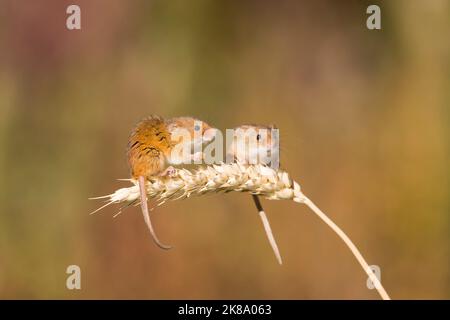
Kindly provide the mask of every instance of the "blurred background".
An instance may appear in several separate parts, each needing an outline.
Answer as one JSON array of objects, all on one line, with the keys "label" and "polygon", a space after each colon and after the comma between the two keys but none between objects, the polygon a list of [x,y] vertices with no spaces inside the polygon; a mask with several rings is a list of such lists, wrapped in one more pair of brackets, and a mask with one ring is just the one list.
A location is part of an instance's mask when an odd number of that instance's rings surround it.
[{"label": "blurred background", "polygon": [[[370,264],[380,265],[383,285],[394,299],[450,298],[449,170],[450,140],[450,1],[238,1],[55,0],[49,1],[0,0],[0,298],[63,299],[93,298],[160,299],[378,299],[377,291],[366,288],[366,276],[355,259],[338,237],[305,207],[291,202],[263,201],[284,260],[283,267],[277,264],[249,194],[212,195],[169,203],[155,211],[153,220],[160,239],[176,248],[166,253],[152,243],[139,208],[130,208],[113,220],[118,207],[110,207],[91,217],[88,213],[102,204],[87,199],[129,185],[116,179],[129,177],[125,154],[128,135],[134,124],[143,117],[155,113],[165,117],[193,115],[223,130],[244,123],[276,124],[280,128],[282,148],[281,165],[302,185],[304,192],[352,238]],[[366,29],[366,7],[372,3],[381,6],[382,30]],[[72,3],[81,6],[81,30],[66,30],[66,7]],[[66,267],[72,264],[80,265],[82,290],[66,290]]]}]

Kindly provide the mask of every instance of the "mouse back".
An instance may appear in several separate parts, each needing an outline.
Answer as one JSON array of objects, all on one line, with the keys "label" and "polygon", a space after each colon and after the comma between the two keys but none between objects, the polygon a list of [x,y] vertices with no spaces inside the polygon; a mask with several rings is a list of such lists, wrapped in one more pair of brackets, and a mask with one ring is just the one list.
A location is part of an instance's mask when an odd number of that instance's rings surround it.
[{"label": "mouse back", "polygon": [[171,150],[171,143],[170,136],[163,118],[155,115],[143,119],[135,126],[129,138],[127,152],[128,161],[131,171],[132,176],[136,178],[138,175],[149,176],[154,175],[162,171],[165,166],[165,157]]}]

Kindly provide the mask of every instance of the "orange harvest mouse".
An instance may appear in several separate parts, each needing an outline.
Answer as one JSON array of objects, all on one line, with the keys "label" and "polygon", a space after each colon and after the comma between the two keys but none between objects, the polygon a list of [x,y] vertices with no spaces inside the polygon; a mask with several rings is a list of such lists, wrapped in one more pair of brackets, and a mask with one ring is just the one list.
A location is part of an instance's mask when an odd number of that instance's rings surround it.
[{"label": "orange harvest mouse", "polygon": [[[181,159],[174,151],[175,147],[180,147],[180,143],[190,148],[193,144],[211,141],[215,137],[216,129],[210,127],[207,123],[192,117],[179,117],[165,120],[155,114],[140,121],[133,130],[129,138],[127,150],[127,156],[132,178],[138,180],[139,184],[141,209],[146,223],[154,241],[161,249],[170,249],[171,247],[163,244],[159,241],[154,231],[150,218],[148,210],[146,189],[145,187],[146,181],[152,177],[173,174],[174,168],[170,164],[179,164],[183,162],[202,159],[202,153],[189,154],[189,159]],[[185,139],[178,139],[183,136]]]}]

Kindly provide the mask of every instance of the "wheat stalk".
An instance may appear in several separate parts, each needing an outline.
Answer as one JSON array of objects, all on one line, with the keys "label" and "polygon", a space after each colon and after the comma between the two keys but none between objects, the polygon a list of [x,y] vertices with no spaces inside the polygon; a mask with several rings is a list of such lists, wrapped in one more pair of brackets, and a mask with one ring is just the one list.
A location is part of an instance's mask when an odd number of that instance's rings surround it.
[{"label": "wheat stalk", "polygon": [[[173,175],[150,178],[146,185],[148,197],[155,200],[159,206],[170,200],[178,200],[210,193],[227,192],[231,191],[246,192],[263,197],[270,200],[292,200],[306,205],[341,238],[351,251],[366,273],[383,299],[390,300],[389,296],[379,280],[363,257],[360,252],[347,235],[307,197],[301,191],[300,185],[289,177],[288,173],[282,170],[275,170],[267,166],[258,164],[254,165],[245,165],[237,163],[205,166],[192,171],[185,169],[177,169]],[[106,198],[108,203],[94,212],[114,203],[122,203],[135,204],[139,199],[139,190],[138,181],[131,179],[126,180],[133,182],[133,186],[126,188],[122,188],[109,195],[92,199]]]}]

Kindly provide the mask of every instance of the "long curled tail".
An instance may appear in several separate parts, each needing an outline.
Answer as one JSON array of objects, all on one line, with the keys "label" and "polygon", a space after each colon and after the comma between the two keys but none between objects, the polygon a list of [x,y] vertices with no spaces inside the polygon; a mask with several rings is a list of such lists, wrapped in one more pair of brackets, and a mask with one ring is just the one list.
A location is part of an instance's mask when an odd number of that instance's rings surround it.
[{"label": "long curled tail", "polygon": [[171,249],[172,247],[173,246],[166,245],[160,242],[154,231],[150,218],[147,202],[147,197],[145,183],[145,179],[143,176],[139,176],[139,183],[140,199],[140,203],[145,222],[146,223],[150,233],[156,245],[162,249],[167,250]]}]

